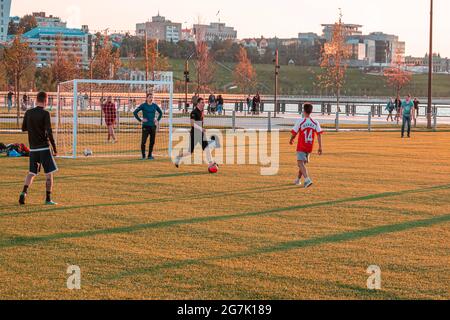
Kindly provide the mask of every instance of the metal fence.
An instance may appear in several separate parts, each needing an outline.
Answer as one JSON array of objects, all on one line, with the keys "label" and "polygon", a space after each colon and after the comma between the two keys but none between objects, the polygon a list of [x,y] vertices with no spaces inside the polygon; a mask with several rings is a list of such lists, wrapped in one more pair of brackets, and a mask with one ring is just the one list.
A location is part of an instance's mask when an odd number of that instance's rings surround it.
[{"label": "metal fence", "polygon": [[[351,125],[360,130],[373,130],[386,119],[389,113],[386,109],[387,102],[380,99],[366,98],[343,98],[339,110],[335,100],[331,99],[312,98],[307,100],[298,98],[280,98],[276,107],[275,107],[272,97],[263,97],[260,103],[254,108],[246,102],[244,96],[233,96],[224,98],[223,112],[219,113],[217,109],[208,108],[205,112],[207,121],[214,125],[219,125],[223,127],[228,127],[248,129],[266,129],[289,130],[293,125],[302,112],[303,105],[307,101],[312,103],[314,107],[314,115],[331,130],[338,130],[347,125]],[[18,119],[15,101],[8,101],[6,94],[0,96],[0,132],[19,132],[24,112],[35,105],[36,94],[26,94],[29,98],[26,104],[21,100]],[[143,94],[130,95],[125,98],[121,97],[115,98],[118,112],[118,118],[129,122],[134,108],[143,103],[145,98]],[[433,104],[433,122],[435,129],[441,124],[450,124],[450,101],[436,100]],[[79,99],[79,109],[98,112],[101,119],[100,96],[94,95],[86,99]],[[186,106],[184,98],[180,95],[175,95],[174,104],[174,113],[180,118],[193,109],[191,105]],[[57,101],[56,94],[50,93],[48,110],[52,112],[56,109]],[[168,110],[168,98],[163,96],[156,99],[164,111]],[[426,105],[422,104],[419,109],[419,118],[422,123],[426,116]],[[70,107],[70,102],[66,104]]]}]

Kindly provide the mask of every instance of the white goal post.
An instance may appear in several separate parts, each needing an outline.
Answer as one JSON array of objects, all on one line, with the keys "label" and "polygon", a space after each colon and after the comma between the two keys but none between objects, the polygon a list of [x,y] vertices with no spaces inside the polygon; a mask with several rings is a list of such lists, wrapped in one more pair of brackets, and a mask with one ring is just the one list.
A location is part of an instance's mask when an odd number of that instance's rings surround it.
[{"label": "white goal post", "polygon": [[[141,141],[142,125],[135,119],[133,111],[145,102],[147,93],[153,93],[155,103],[160,106],[164,114],[157,133],[154,151],[154,156],[170,156],[172,151],[173,113],[173,72],[158,72],[155,81],[109,80],[100,80],[78,79],[61,83],[58,85],[56,114],[54,118],[55,134],[59,157],[76,158],[87,154],[99,157],[137,156],[141,154]],[[111,112],[105,114],[102,105],[109,99],[114,105],[115,115],[111,117]],[[107,140],[112,129],[117,141]],[[149,143],[147,142],[147,151]]]}]

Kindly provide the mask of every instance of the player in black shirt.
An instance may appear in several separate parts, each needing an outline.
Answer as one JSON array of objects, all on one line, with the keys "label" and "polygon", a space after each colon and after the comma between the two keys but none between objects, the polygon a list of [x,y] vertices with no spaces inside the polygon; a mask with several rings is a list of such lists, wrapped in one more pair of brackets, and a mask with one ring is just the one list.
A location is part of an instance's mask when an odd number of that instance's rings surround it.
[{"label": "player in black shirt", "polygon": [[[48,99],[46,92],[40,92],[37,96],[36,107],[27,111],[25,114],[22,127],[22,131],[28,133],[30,148],[30,156],[29,173],[26,178],[23,190],[19,199],[20,204],[24,206],[29,187],[32,185],[34,179],[40,171],[42,166],[46,176],[46,205],[57,205],[51,200],[51,195],[53,187],[53,173],[58,170],[53,155],[58,155],[52,131],[50,113],[45,110]],[[53,150],[53,154],[50,149],[50,144]]]},{"label": "player in black shirt", "polygon": [[216,165],[212,157],[211,150],[209,143],[206,138],[206,129],[203,128],[204,122],[204,109],[205,103],[203,98],[199,98],[196,106],[191,113],[190,118],[191,125],[190,140],[190,151],[185,153],[181,153],[175,160],[175,166],[178,168],[180,165],[182,158],[189,156],[194,152],[197,145],[201,145],[203,151],[205,151],[209,167]]}]

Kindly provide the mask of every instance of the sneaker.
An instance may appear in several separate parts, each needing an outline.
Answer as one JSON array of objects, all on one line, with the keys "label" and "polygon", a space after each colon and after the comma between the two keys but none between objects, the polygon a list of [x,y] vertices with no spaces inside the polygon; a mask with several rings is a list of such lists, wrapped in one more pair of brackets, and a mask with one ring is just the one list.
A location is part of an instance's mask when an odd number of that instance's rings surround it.
[{"label": "sneaker", "polygon": [[59,205],[53,201],[47,201],[46,200],[45,205],[54,206]]},{"label": "sneaker", "polygon": [[305,188],[306,189],[312,186],[313,184],[312,180],[309,180],[305,181],[304,189]]},{"label": "sneaker", "polygon": [[175,164],[174,162],[176,168],[179,168],[181,160],[181,157],[177,156],[175,160]]},{"label": "sneaker", "polygon": [[27,195],[26,193],[22,193],[20,194],[19,203],[21,205],[25,205],[25,200]]},{"label": "sneaker", "polygon": [[297,178],[294,183],[296,186],[301,186],[302,184],[301,180],[298,178]]},{"label": "sneaker", "polygon": [[154,160],[156,159],[152,156],[148,157],[148,160]]}]

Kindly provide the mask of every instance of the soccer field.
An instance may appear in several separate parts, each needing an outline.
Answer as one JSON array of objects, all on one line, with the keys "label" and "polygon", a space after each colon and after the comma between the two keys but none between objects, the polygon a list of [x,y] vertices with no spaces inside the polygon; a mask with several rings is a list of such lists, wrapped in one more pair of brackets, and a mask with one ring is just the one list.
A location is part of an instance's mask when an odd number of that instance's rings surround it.
[{"label": "soccer field", "polygon": [[[295,148],[288,145],[289,134],[281,134],[280,171],[277,176],[260,176],[260,166],[221,166],[219,174],[209,176],[205,166],[184,166],[177,170],[167,158],[149,162],[129,158],[60,159],[54,199],[61,204],[56,207],[44,207],[45,181],[40,176],[31,189],[26,207],[19,207],[17,201],[27,169],[27,159],[11,159],[0,157],[1,178],[0,185],[0,299],[332,299],[450,299],[450,133],[416,133],[411,140],[401,140],[398,133],[341,132],[324,135],[324,156],[313,155],[309,170],[316,184],[308,191],[293,185],[296,172]],[[382,289],[374,292],[367,289],[367,268],[372,265],[381,267]],[[78,265],[81,270],[81,290],[68,290],[66,286],[68,265]],[[25,136],[0,135],[2,142],[17,142]]]}]

